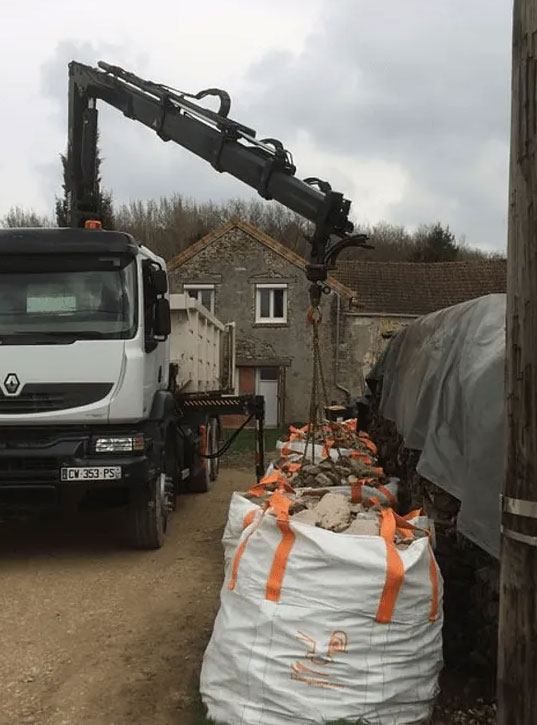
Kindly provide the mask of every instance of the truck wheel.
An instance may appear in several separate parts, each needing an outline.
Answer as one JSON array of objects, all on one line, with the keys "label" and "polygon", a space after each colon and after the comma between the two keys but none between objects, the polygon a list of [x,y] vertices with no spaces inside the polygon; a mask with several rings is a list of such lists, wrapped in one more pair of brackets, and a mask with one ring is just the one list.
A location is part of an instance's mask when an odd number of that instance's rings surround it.
[{"label": "truck wheel", "polygon": [[172,507],[173,484],[169,476],[164,473],[148,484],[146,488],[138,493],[136,499],[133,503],[130,515],[132,532],[131,536],[132,544],[137,548],[146,550],[159,548],[163,545],[170,511]]},{"label": "truck wheel", "polygon": [[[213,482],[216,478],[218,468],[210,465],[214,460],[200,457],[198,454],[196,463],[198,464],[196,468],[193,467],[189,480],[189,491],[196,493],[205,493],[209,491]],[[211,417],[205,427],[205,441],[202,447],[208,455],[214,453],[218,450],[218,430],[217,419]]]}]

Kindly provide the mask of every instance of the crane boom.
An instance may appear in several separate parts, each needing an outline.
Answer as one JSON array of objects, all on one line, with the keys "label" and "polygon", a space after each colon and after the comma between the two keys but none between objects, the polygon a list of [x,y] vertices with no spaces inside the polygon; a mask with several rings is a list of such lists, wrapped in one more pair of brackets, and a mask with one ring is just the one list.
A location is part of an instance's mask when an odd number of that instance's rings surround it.
[{"label": "crane boom", "polygon": [[[315,284],[326,280],[328,268],[333,268],[338,252],[349,246],[366,246],[366,237],[361,234],[352,235],[353,225],[349,219],[351,202],[340,193],[333,191],[328,183],[316,178],[298,179],[291,155],[278,140],[271,138],[258,140],[255,131],[229,118],[230,98],[226,92],[215,88],[191,95],[143,79],[119,67],[100,62],[96,68],[73,61],[69,65],[68,148],[67,177],[71,227],[82,227],[88,219],[98,219],[99,188],[96,169],[98,113],[96,105],[98,99],[120,110],[126,117],[137,121],[152,129],[165,141],[173,141],[209,163],[219,172],[226,172],[256,190],[263,198],[275,200],[315,224],[306,276]],[[217,113],[194,102],[213,95],[220,99],[220,107]]]}]

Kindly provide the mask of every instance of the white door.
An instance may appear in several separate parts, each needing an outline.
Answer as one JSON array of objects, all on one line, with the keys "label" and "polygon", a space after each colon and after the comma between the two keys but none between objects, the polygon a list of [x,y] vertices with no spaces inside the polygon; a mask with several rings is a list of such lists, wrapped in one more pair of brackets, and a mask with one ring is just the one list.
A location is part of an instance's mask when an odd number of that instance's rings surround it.
[{"label": "white door", "polygon": [[276,427],[278,423],[278,367],[261,367],[257,368],[256,383],[256,394],[264,397],[265,401],[265,423],[266,427]]}]

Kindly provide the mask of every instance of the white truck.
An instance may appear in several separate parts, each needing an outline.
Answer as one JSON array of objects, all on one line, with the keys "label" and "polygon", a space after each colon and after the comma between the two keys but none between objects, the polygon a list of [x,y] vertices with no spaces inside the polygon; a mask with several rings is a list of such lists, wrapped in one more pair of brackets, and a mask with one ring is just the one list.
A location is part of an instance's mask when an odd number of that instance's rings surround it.
[{"label": "white truck", "polygon": [[124,233],[99,229],[99,224],[89,224],[97,229],[0,229],[0,512],[35,510],[81,505],[126,505],[133,544],[143,548],[156,548],[163,544],[167,518],[182,487],[203,493],[216,477],[220,414],[234,412],[256,417],[260,441],[262,437],[263,401],[258,397],[233,395],[233,330],[220,323],[199,302],[185,295],[169,295],[165,261]]}]

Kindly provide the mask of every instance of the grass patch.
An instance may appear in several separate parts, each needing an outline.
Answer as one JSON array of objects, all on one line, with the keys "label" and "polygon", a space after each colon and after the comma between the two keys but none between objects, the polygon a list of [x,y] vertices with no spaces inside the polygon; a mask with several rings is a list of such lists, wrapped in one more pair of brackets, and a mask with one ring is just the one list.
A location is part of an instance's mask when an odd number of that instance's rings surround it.
[{"label": "grass patch", "polygon": [[[255,431],[252,429],[244,429],[239,434],[232,444],[230,449],[227,455],[240,455],[248,453],[253,453],[255,450]],[[288,431],[287,427],[278,427],[264,430],[265,451],[270,452],[274,451],[278,439]],[[231,429],[225,429],[223,432],[223,440],[229,440],[235,431]]]}]

